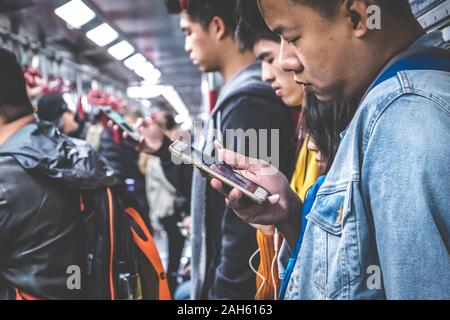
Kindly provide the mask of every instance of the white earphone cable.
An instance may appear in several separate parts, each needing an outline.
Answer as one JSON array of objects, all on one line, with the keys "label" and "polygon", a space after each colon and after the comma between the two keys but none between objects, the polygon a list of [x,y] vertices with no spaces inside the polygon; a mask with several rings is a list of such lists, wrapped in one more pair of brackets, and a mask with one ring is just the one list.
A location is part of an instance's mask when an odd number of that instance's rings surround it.
[{"label": "white earphone cable", "polygon": [[262,279],[262,282],[255,295],[255,300],[259,294],[264,286],[266,282],[266,280],[263,275],[256,270],[253,266],[252,262],[255,257],[259,252],[260,254],[260,249],[259,249],[253,253],[249,260],[249,265],[253,272],[261,279]]}]

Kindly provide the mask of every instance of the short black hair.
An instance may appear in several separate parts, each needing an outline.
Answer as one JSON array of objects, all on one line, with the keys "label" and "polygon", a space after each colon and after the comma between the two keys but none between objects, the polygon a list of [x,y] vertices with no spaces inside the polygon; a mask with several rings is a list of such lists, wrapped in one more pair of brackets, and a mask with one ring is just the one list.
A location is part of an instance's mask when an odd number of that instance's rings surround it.
[{"label": "short black hair", "polygon": [[55,94],[46,94],[40,98],[37,106],[39,119],[51,122],[57,126],[58,126],[61,118],[65,112],[69,111],[67,104],[63,97],[59,95]]},{"label": "short black hair", "polygon": [[28,97],[26,87],[23,71],[14,54],[6,49],[0,48],[0,116],[5,123],[10,123],[28,115],[32,114],[34,110]]},{"label": "short black hair", "polygon": [[238,0],[235,17],[236,18],[237,26],[236,33],[237,41],[241,50],[251,50],[258,41],[263,40],[270,40],[278,43],[281,41],[280,37],[269,29],[259,9],[257,0]]},{"label": "short black hair", "polygon": [[[341,4],[343,0],[288,0],[298,4],[308,6],[314,9],[324,16],[329,18],[333,16],[339,4]],[[386,10],[387,13],[390,13],[395,15],[400,14],[407,12],[411,12],[411,8],[408,0],[370,0],[367,2],[377,5],[379,5],[382,10]],[[256,0],[260,2],[262,0]]]},{"label": "short black hair", "polygon": [[354,116],[358,108],[360,99],[354,98],[344,99],[337,101],[328,101],[330,102],[319,101],[314,94],[307,93],[306,100],[306,104],[302,112],[302,131],[310,137],[320,151],[326,164],[326,171],[329,170],[333,162],[341,140],[340,134],[347,128]]},{"label": "short black hair", "polygon": [[[245,50],[252,49],[257,42],[261,40],[270,40],[276,42],[280,42],[279,36],[270,30],[265,21],[260,11],[258,2],[262,0],[238,0],[235,16],[237,25],[236,32],[237,41],[241,50]],[[319,12],[322,16],[330,18],[334,15],[338,6],[343,1],[339,0],[288,0],[292,2],[308,6]],[[372,0],[373,3],[379,5],[383,9],[394,14],[400,14],[406,11],[411,11],[408,0]]]},{"label": "short black hair", "polygon": [[234,35],[236,28],[236,23],[234,15],[237,3],[237,0],[166,0],[166,5],[170,14],[178,14],[185,10],[192,20],[201,24],[206,31],[214,17],[220,17],[224,22],[230,34]]},{"label": "short black hair", "polygon": [[171,113],[166,112],[164,115],[165,121],[165,126],[166,130],[171,130],[177,127],[177,124],[174,117]]}]

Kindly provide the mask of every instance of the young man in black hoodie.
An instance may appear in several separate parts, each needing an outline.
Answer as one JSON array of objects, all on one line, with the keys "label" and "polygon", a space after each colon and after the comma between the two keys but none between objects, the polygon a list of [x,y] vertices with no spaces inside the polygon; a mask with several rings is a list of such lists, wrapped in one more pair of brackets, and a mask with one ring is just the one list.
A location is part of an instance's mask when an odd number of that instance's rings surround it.
[{"label": "young man in black hoodie", "polygon": [[[261,81],[261,67],[250,50],[240,51],[234,36],[236,25],[234,15],[236,0],[202,0],[180,1],[170,1],[174,13],[180,13],[180,25],[186,36],[185,48],[193,62],[202,72],[220,72],[226,83],[222,91],[206,125],[207,128],[203,143],[197,144],[197,148],[209,154],[214,138],[223,138],[223,144],[228,145],[233,141],[227,141],[226,130],[256,130],[267,129],[270,135],[271,130],[279,130],[278,152],[279,160],[279,169],[288,175],[292,174],[294,154],[294,126],[287,109],[268,84]],[[143,150],[159,156],[168,179],[191,201],[192,229],[192,299],[254,299],[256,291],[255,276],[249,266],[249,258],[257,249],[255,229],[241,222],[225,204],[223,197],[209,186],[206,180],[196,171],[192,172],[192,167],[187,165],[176,166],[172,163],[168,148],[170,141],[150,119],[141,123],[140,130],[144,140],[142,144]],[[235,149],[248,154],[249,145],[245,143],[245,136],[236,138]],[[270,136],[268,142],[261,147],[271,151]],[[209,133],[217,129],[217,137]],[[256,144],[260,141],[251,141]]]},{"label": "young man in black hoodie", "polygon": [[80,190],[87,190],[114,185],[113,172],[106,168],[87,144],[64,136],[50,123],[36,121],[33,108],[26,94],[25,83],[21,68],[13,54],[0,48],[0,117],[0,300],[9,299],[80,299],[85,297],[83,287],[79,290],[70,290],[67,283],[71,266],[83,267],[84,236],[80,210]]}]

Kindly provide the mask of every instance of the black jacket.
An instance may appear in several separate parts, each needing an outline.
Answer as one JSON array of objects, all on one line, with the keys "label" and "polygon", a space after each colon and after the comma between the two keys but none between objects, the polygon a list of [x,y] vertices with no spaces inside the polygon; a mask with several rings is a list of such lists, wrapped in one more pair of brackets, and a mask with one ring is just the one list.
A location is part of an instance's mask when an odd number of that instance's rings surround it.
[{"label": "black jacket", "polygon": [[[256,276],[249,266],[249,258],[257,249],[256,233],[255,229],[237,217],[235,213],[225,205],[224,197],[208,185],[206,191],[206,215],[205,219],[207,252],[207,270],[201,299],[254,299],[256,291]],[[240,81],[230,81],[227,85],[227,96],[219,96],[219,105],[215,107],[220,110],[220,129],[224,138],[223,144],[227,145],[225,130],[230,129],[280,129],[280,169],[286,176],[290,177],[293,171],[295,155],[295,134],[294,125],[288,109],[274,93],[271,87],[261,81],[260,64],[254,64],[241,71]],[[168,149],[170,141],[166,138],[162,147],[157,154],[160,158],[165,173],[168,179],[187,199],[191,199],[192,167],[188,165],[177,166],[172,163]],[[258,266],[258,259],[254,259],[254,265]],[[268,139],[268,150],[270,150],[270,139]],[[248,155],[248,147],[244,153]],[[240,146],[238,141],[235,145]]]},{"label": "black jacket", "polygon": [[61,135],[50,123],[35,123],[25,126],[0,146],[0,299],[14,299],[16,295],[14,290],[18,289],[24,293],[42,299],[76,299],[83,298],[83,290],[69,290],[67,286],[69,266],[78,266],[83,270],[84,264],[83,249],[84,237],[80,212],[80,190],[89,190],[114,185],[113,172],[105,166],[86,143]]},{"label": "black jacket", "polygon": [[[112,129],[105,129],[102,134],[100,148],[98,152],[107,164],[109,166],[113,169],[117,178],[126,190],[125,179],[133,179],[135,183],[134,187],[135,191],[128,193],[138,202],[141,212],[149,213],[149,207],[146,195],[145,182],[145,176],[140,171],[138,166],[139,158],[139,153],[133,146],[129,145],[122,141],[118,143],[114,141],[114,135]],[[144,214],[144,219],[147,224],[149,224],[148,214]]]}]

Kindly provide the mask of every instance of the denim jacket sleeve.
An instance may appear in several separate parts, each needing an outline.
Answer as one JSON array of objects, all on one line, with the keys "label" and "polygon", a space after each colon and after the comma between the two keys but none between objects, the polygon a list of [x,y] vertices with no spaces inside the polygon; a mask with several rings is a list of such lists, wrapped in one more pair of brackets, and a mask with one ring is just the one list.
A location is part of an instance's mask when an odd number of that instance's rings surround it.
[{"label": "denim jacket sleeve", "polygon": [[373,119],[367,136],[362,171],[361,187],[363,191],[368,219],[372,221],[385,292],[387,299],[450,299],[450,293],[450,164],[450,106],[441,99],[418,92],[403,95]]}]

